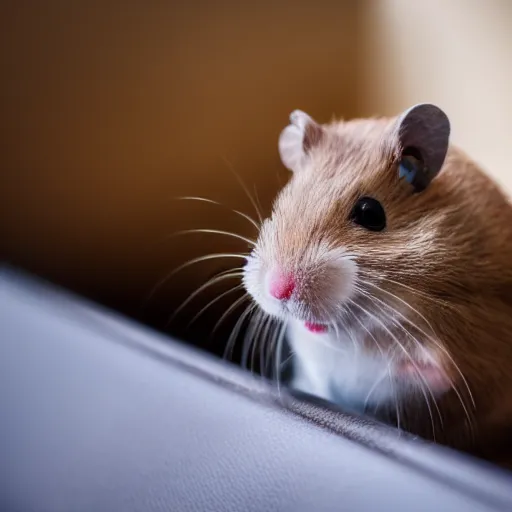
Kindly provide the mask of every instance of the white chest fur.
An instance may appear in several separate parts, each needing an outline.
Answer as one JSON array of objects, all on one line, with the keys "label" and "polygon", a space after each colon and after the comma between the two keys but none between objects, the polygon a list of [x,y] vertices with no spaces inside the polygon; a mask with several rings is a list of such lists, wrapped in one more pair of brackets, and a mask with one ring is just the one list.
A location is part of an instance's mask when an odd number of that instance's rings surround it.
[{"label": "white chest fur", "polygon": [[395,402],[395,391],[393,382],[390,378],[390,359],[379,353],[374,355],[363,351],[357,341],[358,332],[338,334],[331,331],[320,334],[313,333],[307,330],[302,322],[292,320],[287,329],[287,337],[294,355],[294,378],[291,384],[293,388],[338,404],[347,409],[363,412],[366,406]]}]

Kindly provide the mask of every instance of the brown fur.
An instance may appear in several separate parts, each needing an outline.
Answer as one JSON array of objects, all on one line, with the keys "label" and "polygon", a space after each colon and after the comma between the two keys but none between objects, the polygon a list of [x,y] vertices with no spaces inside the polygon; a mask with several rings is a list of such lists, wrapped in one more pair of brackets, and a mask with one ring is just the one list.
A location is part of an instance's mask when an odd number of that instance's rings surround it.
[{"label": "brown fur", "polygon": [[[428,330],[451,356],[466,380],[474,400],[474,406],[464,382],[449,357],[441,350],[441,360],[456,389],[445,394],[437,403],[443,422],[433,408],[435,431],[432,430],[429,411],[424,401],[412,401],[403,405],[400,412],[400,426],[424,437],[500,462],[503,457],[499,448],[510,433],[512,424],[512,206],[498,185],[458,148],[451,146],[441,172],[424,192],[413,194],[410,185],[398,180],[397,161],[400,150],[394,128],[396,119],[373,119],[336,123],[325,126],[321,137],[315,136],[309,148],[309,162],[305,171],[295,174],[276,200],[273,217],[279,224],[279,232],[287,235],[271,241],[284,261],[294,258],[314,241],[323,240],[346,247],[355,254],[364,279],[377,282],[384,291],[366,289],[387,303],[399,305],[391,293],[410,304],[419,314],[414,317],[418,338],[434,350],[440,351],[423,332]],[[348,219],[355,200],[364,195],[371,195],[383,204],[387,217],[387,229],[381,232],[370,232],[353,225]]]}]

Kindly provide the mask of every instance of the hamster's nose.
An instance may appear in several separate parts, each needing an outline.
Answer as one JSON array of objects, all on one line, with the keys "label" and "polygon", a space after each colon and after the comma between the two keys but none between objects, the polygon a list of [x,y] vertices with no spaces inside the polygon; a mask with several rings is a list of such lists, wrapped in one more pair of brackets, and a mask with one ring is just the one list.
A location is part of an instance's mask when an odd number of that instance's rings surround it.
[{"label": "hamster's nose", "polygon": [[272,272],[269,277],[269,293],[275,298],[279,300],[288,300],[292,295],[295,288],[295,280],[293,275],[289,273],[283,273],[278,271],[276,272]]}]

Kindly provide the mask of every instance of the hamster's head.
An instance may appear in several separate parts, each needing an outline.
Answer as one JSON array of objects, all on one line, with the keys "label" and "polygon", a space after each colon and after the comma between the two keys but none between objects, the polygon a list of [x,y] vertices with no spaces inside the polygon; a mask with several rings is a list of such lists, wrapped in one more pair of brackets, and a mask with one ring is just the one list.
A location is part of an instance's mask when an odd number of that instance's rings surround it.
[{"label": "hamster's head", "polygon": [[440,211],[434,211],[432,217],[420,196],[441,169],[447,152],[450,128],[448,117],[434,105],[417,105],[395,119],[370,119],[320,125],[302,111],[294,111],[290,117],[291,124],[283,130],[279,139],[279,151],[283,164],[293,173],[291,179],[275,200],[271,216],[263,222],[257,243],[245,268],[244,282],[247,290],[262,309],[269,314],[284,319],[291,317],[304,322],[314,330],[321,331],[337,323],[364,293],[375,295],[365,284],[366,280],[383,277],[398,264],[406,274],[416,270],[418,261],[424,259],[431,246],[434,233],[427,229],[439,219]]},{"label": "hamster's head", "polygon": [[[442,291],[432,289],[450,274],[453,254],[448,227],[454,222],[454,214],[464,217],[464,211],[434,183],[445,161],[449,145],[450,123],[444,112],[434,105],[423,104],[414,106],[395,118],[354,120],[321,125],[301,111],[293,112],[279,139],[279,151],[283,164],[292,172],[291,179],[276,198],[270,217],[263,222],[256,245],[249,257],[244,272],[244,287],[263,311],[277,318],[301,322],[306,329],[319,335],[348,327],[365,332],[362,338],[392,339],[407,348],[412,343],[397,326],[412,334],[412,339],[428,345],[428,337],[417,334],[426,328],[425,321],[433,304],[442,304]],[[421,299],[438,291],[440,296],[435,300]],[[439,351],[439,346],[432,345],[429,354]]]}]

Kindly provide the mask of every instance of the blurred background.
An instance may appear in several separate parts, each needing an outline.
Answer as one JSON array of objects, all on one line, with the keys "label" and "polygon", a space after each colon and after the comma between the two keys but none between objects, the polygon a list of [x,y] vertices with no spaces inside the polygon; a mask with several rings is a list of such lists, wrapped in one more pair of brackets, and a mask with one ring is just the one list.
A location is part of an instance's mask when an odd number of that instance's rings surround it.
[{"label": "blurred background", "polygon": [[[510,192],[512,185],[509,156],[512,110],[512,2],[508,0],[471,0],[245,1],[93,1],[20,0],[0,3],[0,142],[1,146],[0,219],[1,258],[152,326],[202,346],[215,321],[239,293],[235,291],[210,308],[189,330],[183,329],[195,312],[236,282],[228,282],[201,293],[171,325],[166,320],[185,298],[215,273],[241,264],[241,259],[208,260],[181,271],[149,298],[153,286],[174,268],[192,258],[213,253],[247,251],[247,245],[232,237],[209,234],[165,238],[175,231],[196,228],[222,229],[253,237],[256,230],[230,207],[256,217],[256,212],[234,173],[239,175],[266,214],[287,176],[278,159],[277,138],[291,111],[299,107],[323,123],[337,117],[394,115],[416,102],[435,102],[451,116],[454,142],[461,145]],[[219,353],[236,317],[236,311],[208,348]],[[202,196],[225,205],[175,200],[176,196]]]}]

